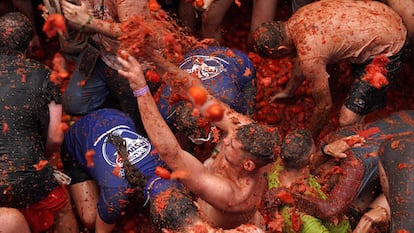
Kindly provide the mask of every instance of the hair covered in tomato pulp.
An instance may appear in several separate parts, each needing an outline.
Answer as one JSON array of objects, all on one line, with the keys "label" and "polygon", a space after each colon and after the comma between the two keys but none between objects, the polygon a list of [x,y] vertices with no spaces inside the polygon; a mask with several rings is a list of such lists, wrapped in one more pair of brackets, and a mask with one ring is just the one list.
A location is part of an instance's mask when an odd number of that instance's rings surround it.
[{"label": "hair covered in tomato pulp", "polygon": [[18,52],[24,52],[27,48],[33,36],[33,31],[30,20],[26,16],[19,12],[10,12],[0,17],[0,51],[7,54],[11,52],[13,53]]},{"label": "hair covered in tomato pulp", "polygon": [[174,188],[170,188],[156,196],[153,202],[152,201],[151,212],[152,220],[155,226],[159,229],[182,230],[182,228],[190,224],[191,224],[191,220],[195,219],[198,215],[198,209],[190,195],[180,190]]},{"label": "hair covered in tomato pulp", "polygon": [[236,137],[243,145],[243,150],[248,152],[256,158],[265,165],[266,164],[274,161],[277,147],[279,143],[280,136],[277,128],[270,127],[256,123],[250,123],[252,124],[243,125],[237,129],[237,133]]},{"label": "hair covered in tomato pulp", "polygon": [[270,22],[266,22],[260,25],[255,31],[253,35],[253,47],[255,52],[264,57],[273,57],[277,55],[278,49],[279,46],[283,45],[285,39],[285,29],[284,22],[280,21],[272,21]]},{"label": "hair covered in tomato pulp", "polygon": [[295,168],[300,168],[308,163],[311,150],[313,145],[313,141],[311,132],[307,129],[298,129],[289,132],[282,141],[281,149],[281,153],[280,155],[283,162],[286,167]]},{"label": "hair covered in tomato pulp", "polygon": [[198,138],[207,138],[210,131],[211,127],[210,123],[199,114],[194,114],[194,107],[191,103],[181,102],[176,105],[175,111],[175,122],[177,130],[183,133],[187,136]]}]

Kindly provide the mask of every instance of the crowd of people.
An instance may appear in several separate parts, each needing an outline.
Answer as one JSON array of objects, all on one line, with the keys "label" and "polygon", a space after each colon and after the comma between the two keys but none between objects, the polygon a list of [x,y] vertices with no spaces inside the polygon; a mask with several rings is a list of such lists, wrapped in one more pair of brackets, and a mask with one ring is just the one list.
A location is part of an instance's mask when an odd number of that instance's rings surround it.
[{"label": "crowd of people", "polygon": [[[414,112],[409,109],[399,109],[385,117],[371,121],[363,117],[385,107],[389,88],[402,77],[400,70],[412,56],[414,3],[400,0],[377,1],[341,0],[289,0],[290,15],[287,20],[275,20],[280,4],[279,0],[252,0],[245,51],[225,46],[221,26],[230,7],[247,3],[231,0],[200,1],[172,0],[157,1],[73,0],[54,0],[34,1],[0,1],[0,96],[0,131],[0,221],[0,232],[113,232],[127,209],[148,209],[148,216],[156,232],[393,232],[414,232],[414,204],[411,200],[413,156]],[[310,94],[316,104],[306,127],[287,129],[255,119],[256,97],[259,93],[255,64],[250,57],[251,52],[263,58],[292,60],[293,67],[286,86],[268,97],[270,103],[294,97],[298,88],[305,82],[310,85]],[[338,77],[329,73],[327,66],[343,62],[349,64],[353,82],[338,114],[339,127],[327,135],[320,135],[333,110],[334,96],[330,81]],[[49,66],[36,59],[35,52],[47,48],[47,41],[58,40],[57,54],[63,54],[67,64],[74,64],[73,69],[55,61]],[[58,30],[56,37],[40,39],[39,24],[49,23],[47,30]],[[43,19],[38,21],[34,12],[41,9]],[[59,75],[68,79],[63,89]],[[173,36],[186,36],[171,43]],[[131,24],[131,19],[141,21]]]}]

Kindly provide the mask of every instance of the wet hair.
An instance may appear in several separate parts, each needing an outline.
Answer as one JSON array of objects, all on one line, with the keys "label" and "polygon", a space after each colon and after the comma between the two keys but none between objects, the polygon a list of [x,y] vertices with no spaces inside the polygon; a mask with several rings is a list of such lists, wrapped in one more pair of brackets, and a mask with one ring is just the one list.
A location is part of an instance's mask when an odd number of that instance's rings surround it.
[{"label": "wet hair", "polygon": [[125,173],[125,177],[131,187],[129,187],[135,191],[129,196],[130,200],[137,201],[144,199],[143,194],[144,191],[143,188],[146,185],[147,179],[143,173],[133,164],[131,162],[128,158],[127,145],[125,139],[119,136],[110,133],[107,137],[112,139],[111,143],[116,147],[118,155],[122,158],[123,166]]},{"label": "wet hair", "polygon": [[304,166],[308,163],[311,150],[313,146],[313,139],[310,130],[306,129],[298,129],[293,131],[288,132],[282,141],[281,150],[280,156],[285,166],[289,168],[300,168]]},{"label": "wet hair", "polygon": [[263,57],[274,57],[278,52],[278,47],[284,44],[285,39],[285,29],[284,22],[280,21],[272,21],[263,23],[254,31],[253,36],[253,48],[256,53]]},{"label": "wet hair", "polygon": [[193,105],[191,103],[182,101],[175,106],[175,125],[176,129],[188,137],[197,138],[208,138],[211,128],[211,124],[199,114],[195,114]]},{"label": "wet hair", "polygon": [[152,221],[156,228],[161,229],[165,228],[171,230],[182,230],[186,226],[190,224],[193,219],[199,218],[198,213],[198,209],[193,200],[191,196],[183,190],[179,190],[175,188],[170,188],[160,193],[155,197],[151,204],[151,217]]},{"label": "wet hair", "polygon": [[276,149],[278,145],[279,139],[279,131],[275,128],[270,127],[256,123],[250,123],[252,124],[243,125],[237,129],[237,135],[236,133],[237,140],[241,142],[243,146],[243,150],[253,155],[258,161],[262,166],[269,163],[274,161]]},{"label": "wet hair", "polygon": [[33,31],[30,20],[26,16],[19,12],[10,12],[0,17],[0,50],[2,53],[19,52],[25,52],[33,36]]}]

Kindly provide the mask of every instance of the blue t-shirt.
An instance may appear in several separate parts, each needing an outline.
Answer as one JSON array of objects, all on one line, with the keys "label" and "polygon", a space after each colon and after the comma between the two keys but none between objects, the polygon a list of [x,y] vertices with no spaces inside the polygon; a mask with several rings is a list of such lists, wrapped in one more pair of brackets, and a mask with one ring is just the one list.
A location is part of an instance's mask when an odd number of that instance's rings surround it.
[{"label": "blue t-shirt", "polygon": [[[65,134],[65,151],[76,160],[80,167],[90,175],[95,180],[99,187],[100,191],[100,198],[98,202],[98,213],[105,222],[111,224],[115,222],[128,201],[128,195],[126,192],[131,186],[125,178],[122,160],[118,154],[115,146],[108,141],[108,135],[113,134],[121,137],[126,141],[129,161],[147,178],[147,184],[144,190],[151,186],[150,192],[144,192],[144,198],[152,198],[160,192],[170,187],[182,187],[176,180],[169,180],[161,179],[154,173],[156,166],[165,166],[165,163],[160,159],[154,148],[150,143],[148,139],[136,133],[135,127],[131,118],[126,114],[120,111],[113,109],[102,109],[93,112],[76,121]],[[86,158],[86,153],[91,150],[94,150],[95,154],[90,158]],[[120,167],[118,175],[114,173],[116,167]]]},{"label": "blue t-shirt", "polygon": [[[240,51],[223,47],[201,47],[191,51],[186,55],[184,60],[179,67],[189,73],[196,74],[202,81],[203,85],[212,95],[228,105],[233,109],[240,113],[247,114],[253,113],[255,101],[255,73],[253,64],[246,54]],[[158,106],[162,115],[169,125],[171,126],[174,121],[173,116],[175,105],[170,103],[170,99],[172,90],[169,86],[165,86],[162,91]]]}]

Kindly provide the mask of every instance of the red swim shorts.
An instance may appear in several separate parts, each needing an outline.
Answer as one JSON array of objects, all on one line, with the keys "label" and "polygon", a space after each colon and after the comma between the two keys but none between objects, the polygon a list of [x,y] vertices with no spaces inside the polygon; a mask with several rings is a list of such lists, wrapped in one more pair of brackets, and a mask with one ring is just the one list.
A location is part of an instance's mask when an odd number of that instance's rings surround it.
[{"label": "red swim shorts", "polygon": [[63,186],[60,186],[55,189],[44,199],[23,209],[20,209],[27,221],[33,233],[37,233],[42,232],[50,228],[54,223],[54,218],[55,214],[59,212],[61,209],[67,205],[69,201],[69,197],[67,191]]}]

